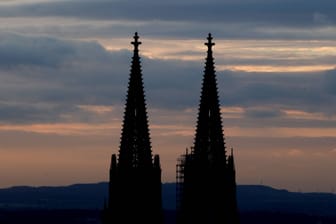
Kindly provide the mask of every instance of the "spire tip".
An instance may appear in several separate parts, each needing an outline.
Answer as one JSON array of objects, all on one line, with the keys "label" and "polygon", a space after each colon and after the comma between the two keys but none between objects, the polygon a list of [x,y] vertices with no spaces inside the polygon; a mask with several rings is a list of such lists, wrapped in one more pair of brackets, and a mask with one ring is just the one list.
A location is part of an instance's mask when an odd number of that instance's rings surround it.
[{"label": "spire tip", "polygon": [[133,39],[134,37],[134,41],[131,42],[132,45],[134,45],[134,50],[137,51],[138,51],[138,47],[141,43],[142,42],[138,41],[139,39],[138,32],[135,32]]},{"label": "spire tip", "polygon": [[216,44],[212,42],[213,37],[212,37],[211,33],[209,33],[207,39],[209,41],[204,44],[208,47],[208,51],[211,51],[212,50],[212,46],[213,46]]}]

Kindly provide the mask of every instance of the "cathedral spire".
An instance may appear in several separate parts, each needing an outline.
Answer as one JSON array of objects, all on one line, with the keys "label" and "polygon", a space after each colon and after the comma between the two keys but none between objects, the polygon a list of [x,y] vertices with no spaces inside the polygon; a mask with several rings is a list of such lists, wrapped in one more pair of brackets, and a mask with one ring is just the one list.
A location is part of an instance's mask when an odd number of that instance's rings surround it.
[{"label": "cathedral spire", "polygon": [[161,224],[163,216],[162,209],[161,184],[161,168],[159,155],[152,156],[152,152],[150,138],[148,120],[146,108],[145,97],[139,51],[140,42],[138,34],[135,32],[134,39],[131,43],[134,47],[127,93],[125,109],[119,151],[119,156],[113,154],[111,159],[109,189],[109,200],[107,208],[104,209],[103,216],[103,224],[110,224],[137,223],[157,224]]},{"label": "cathedral spire", "polygon": [[214,45],[211,34],[209,34],[206,41],[207,51],[199,108],[194,145],[191,153],[187,153],[181,156],[177,165],[177,224],[190,224],[199,223],[216,224],[221,223],[238,224],[237,212],[235,175],[233,159],[233,154],[227,158],[223,132],[215,69],[212,49]]},{"label": "cathedral spire", "polygon": [[223,133],[222,128],[222,124],[220,110],[220,106],[218,96],[218,92],[217,85],[212,47],[216,44],[212,42],[212,37],[209,32],[207,39],[208,41],[204,44],[208,47],[202,86],[198,117],[195,140],[194,145],[194,150],[195,154],[205,158],[205,155],[209,155],[206,157],[211,160],[218,159],[225,159],[225,145]]},{"label": "cathedral spire", "polygon": [[131,72],[129,81],[123,125],[121,139],[119,154],[119,164],[120,168],[127,167],[144,167],[152,165],[152,156],[148,122],[145,99],[142,75],[139,52],[139,45],[141,44],[137,31],[134,36],[134,41],[130,42],[134,47],[131,68]]}]

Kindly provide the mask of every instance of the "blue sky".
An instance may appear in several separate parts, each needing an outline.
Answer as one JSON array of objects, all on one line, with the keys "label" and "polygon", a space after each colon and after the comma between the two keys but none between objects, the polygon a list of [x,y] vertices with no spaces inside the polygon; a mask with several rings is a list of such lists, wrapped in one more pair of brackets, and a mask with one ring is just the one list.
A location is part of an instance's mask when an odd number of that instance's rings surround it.
[{"label": "blue sky", "polygon": [[335,1],[267,0],[178,1],[160,2],[149,0],[138,1],[86,0],[55,0],[33,1],[8,0],[0,2],[0,178],[1,186],[24,185],[60,185],[81,182],[107,181],[110,155],[118,151],[123,111],[132,53],[130,42],[135,31],[139,32],[142,43],[140,49],[151,133],[153,152],[161,155],[164,181],[175,181],[175,161],[193,141],[206,49],[203,43],[209,31],[213,34],[215,43],[214,52],[222,110],[223,123],[227,146],[235,149],[238,184],[265,184],[280,188],[307,191],[333,191],[336,181],[333,177],[336,155],[336,67],[336,19],[335,15],[336,5]]}]

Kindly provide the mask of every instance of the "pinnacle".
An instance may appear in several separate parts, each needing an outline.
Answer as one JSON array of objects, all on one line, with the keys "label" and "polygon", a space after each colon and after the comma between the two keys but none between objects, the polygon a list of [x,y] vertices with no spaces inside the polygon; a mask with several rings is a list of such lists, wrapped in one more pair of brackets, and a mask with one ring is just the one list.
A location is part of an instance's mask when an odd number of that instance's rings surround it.
[{"label": "pinnacle", "polygon": [[134,45],[134,51],[138,51],[138,46],[143,43],[138,41],[139,39],[138,33],[136,31],[135,34],[133,38],[134,38],[134,41],[131,42],[132,45]]},{"label": "pinnacle", "polygon": [[212,42],[213,36],[212,38],[211,33],[209,33],[207,39],[209,41],[204,44],[208,47],[208,52],[211,52],[212,50],[212,46],[213,46],[216,44]]}]

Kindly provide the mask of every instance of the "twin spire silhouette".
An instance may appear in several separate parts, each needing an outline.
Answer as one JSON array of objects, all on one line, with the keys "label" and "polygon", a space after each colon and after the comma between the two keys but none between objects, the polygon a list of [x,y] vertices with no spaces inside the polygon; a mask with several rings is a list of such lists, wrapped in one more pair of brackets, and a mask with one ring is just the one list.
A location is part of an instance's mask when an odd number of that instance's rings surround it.
[{"label": "twin spire silhouette", "polygon": [[[204,223],[211,224],[220,223],[239,224],[236,196],[236,187],[234,161],[232,153],[227,158],[221,118],[220,108],[212,48],[215,44],[210,33],[205,44],[208,47],[204,73],[196,131],[194,142],[191,152],[181,156],[177,165],[177,212],[176,223],[181,224]],[[139,49],[140,43],[137,31],[131,43],[134,47],[130,73],[120,145],[118,155],[113,154],[111,160],[109,188],[109,198],[103,212],[103,224],[137,223],[158,224],[164,223],[164,218],[162,206],[161,185],[161,169],[159,155],[152,156],[150,136],[140,60]]]}]

